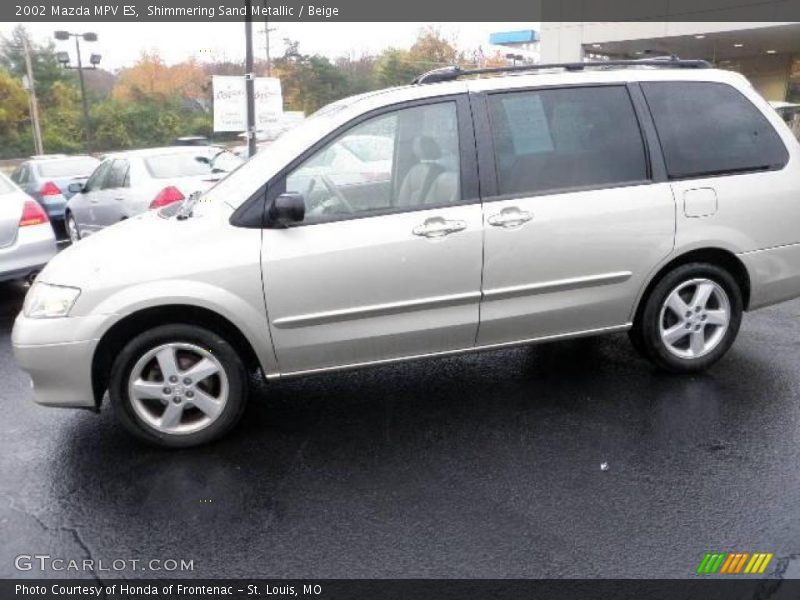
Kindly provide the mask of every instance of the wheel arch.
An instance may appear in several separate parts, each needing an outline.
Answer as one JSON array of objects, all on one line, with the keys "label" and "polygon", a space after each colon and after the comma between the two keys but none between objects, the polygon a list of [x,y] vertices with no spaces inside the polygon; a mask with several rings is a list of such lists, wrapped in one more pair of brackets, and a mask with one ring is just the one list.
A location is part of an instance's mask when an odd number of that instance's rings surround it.
[{"label": "wheel arch", "polygon": [[248,339],[237,326],[224,316],[210,309],[194,305],[180,304],[172,304],[141,309],[126,316],[112,325],[103,335],[94,351],[91,370],[92,387],[96,408],[101,405],[103,396],[108,386],[113,361],[125,345],[135,336],[160,325],[175,324],[195,325],[210,330],[224,338],[234,347],[244,363],[248,372],[263,370],[257,353]]},{"label": "wheel arch", "polygon": [[636,303],[633,315],[633,323],[638,320],[647,298],[654,287],[668,272],[682,265],[697,262],[703,262],[713,264],[727,270],[738,284],[742,294],[743,308],[747,310],[750,302],[751,288],[751,279],[745,264],[731,251],[716,247],[705,247],[691,250],[673,257],[653,273],[640,293]]}]

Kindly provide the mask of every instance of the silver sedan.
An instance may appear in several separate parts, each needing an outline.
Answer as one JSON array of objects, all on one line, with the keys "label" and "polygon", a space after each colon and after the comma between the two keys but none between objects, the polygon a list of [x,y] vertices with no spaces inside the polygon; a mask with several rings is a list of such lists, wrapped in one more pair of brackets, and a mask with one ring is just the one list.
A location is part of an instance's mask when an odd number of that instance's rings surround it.
[{"label": "silver sedan", "polygon": [[33,278],[57,252],[56,240],[47,215],[41,206],[4,175],[0,174],[0,281]]}]

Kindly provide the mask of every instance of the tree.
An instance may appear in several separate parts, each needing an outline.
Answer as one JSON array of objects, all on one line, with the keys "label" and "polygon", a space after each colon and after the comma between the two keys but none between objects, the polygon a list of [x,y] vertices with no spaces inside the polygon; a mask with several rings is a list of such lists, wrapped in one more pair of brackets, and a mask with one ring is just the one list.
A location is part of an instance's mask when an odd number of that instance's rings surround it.
[{"label": "tree", "polygon": [[284,106],[290,110],[299,110],[309,114],[324,105],[349,95],[348,79],[343,72],[330,62],[328,58],[318,55],[304,55],[299,52],[297,43],[286,39],[286,49],[283,55],[274,61],[274,75],[281,79]]},{"label": "tree", "polygon": [[41,106],[45,107],[50,103],[52,86],[57,82],[65,83],[74,80],[74,74],[65,72],[56,59],[54,42],[50,41],[46,44],[38,44],[32,41],[26,29],[21,25],[17,25],[12,31],[10,37],[3,36],[0,42],[0,65],[16,77],[21,78],[27,73],[24,58],[23,43],[26,39],[30,50],[32,66],[38,100]]},{"label": "tree", "polygon": [[0,69],[0,156],[6,158],[28,153],[33,150],[32,139],[28,109],[28,97],[19,79],[4,69]]},{"label": "tree", "polygon": [[157,52],[144,52],[133,67],[123,70],[114,87],[112,94],[114,99],[126,101],[135,101],[147,98],[158,98],[163,100],[169,98],[180,97],[198,101],[204,98],[207,76],[203,69],[196,61],[192,60],[177,64],[173,66],[167,66]]}]

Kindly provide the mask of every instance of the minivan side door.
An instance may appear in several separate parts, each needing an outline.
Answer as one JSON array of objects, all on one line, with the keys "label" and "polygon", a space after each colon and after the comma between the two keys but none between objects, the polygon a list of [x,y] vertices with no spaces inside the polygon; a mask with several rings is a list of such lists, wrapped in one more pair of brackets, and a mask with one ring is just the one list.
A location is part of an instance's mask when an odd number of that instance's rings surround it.
[{"label": "minivan side door", "polygon": [[653,167],[647,157],[659,151],[648,139],[634,104],[644,113],[640,89],[617,84],[532,89],[491,93],[476,99],[491,135],[481,136],[481,184],[486,193],[484,197],[485,245],[481,318],[477,345],[486,346],[567,335],[623,329],[631,322],[635,300],[652,269],[671,252],[674,243],[675,203],[668,183],[664,181],[663,163]]},{"label": "minivan side door", "polygon": [[[474,139],[468,99],[463,95],[397,105],[360,117],[327,138],[291,165],[283,176],[271,183],[268,204],[282,191],[301,193],[306,205],[305,219],[292,227],[264,229],[262,255],[263,280],[271,334],[281,373],[299,373],[472,348],[476,336],[480,295],[482,243],[482,217],[478,193]],[[386,178],[360,173],[340,173],[321,159],[333,144],[345,142],[348,136],[386,136],[394,148]]]}]

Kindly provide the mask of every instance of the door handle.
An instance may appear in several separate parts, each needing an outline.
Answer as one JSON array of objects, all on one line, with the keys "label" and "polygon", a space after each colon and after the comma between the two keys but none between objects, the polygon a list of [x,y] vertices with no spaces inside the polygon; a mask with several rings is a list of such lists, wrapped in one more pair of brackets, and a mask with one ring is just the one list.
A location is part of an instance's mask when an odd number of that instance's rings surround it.
[{"label": "door handle", "polygon": [[124,201],[125,198],[123,197],[116,197],[114,198],[116,201],[120,201],[120,202]]},{"label": "door handle", "polygon": [[493,226],[506,228],[510,229],[520,227],[532,219],[533,215],[526,211],[522,211],[516,207],[508,207],[501,210],[499,213],[489,216],[487,220],[489,224]]},{"label": "door handle", "polygon": [[413,235],[435,239],[442,238],[450,234],[466,229],[467,225],[465,221],[457,220],[446,220],[440,217],[433,217],[425,220],[422,225],[415,227],[412,231]]}]

